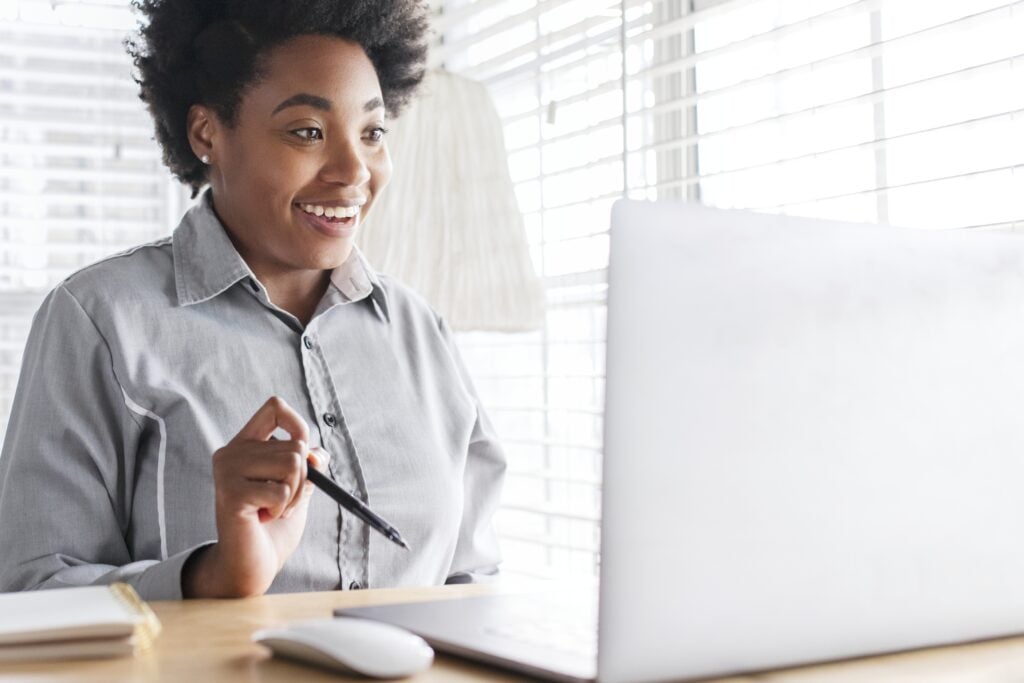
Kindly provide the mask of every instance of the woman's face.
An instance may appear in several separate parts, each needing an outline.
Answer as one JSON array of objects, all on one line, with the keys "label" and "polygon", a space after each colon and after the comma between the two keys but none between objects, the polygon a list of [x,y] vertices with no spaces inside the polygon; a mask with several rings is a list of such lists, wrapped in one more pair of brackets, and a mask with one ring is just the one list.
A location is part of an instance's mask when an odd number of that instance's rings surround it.
[{"label": "woman's face", "polygon": [[190,114],[190,132],[197,154],[211,157],[210,179],[215,208],[243,257],[258,276],[333,269],[348,259],[361,221],[391,176],[391,161],[383,139],[385,110],[375,69],[360,45],[340,39],[320,36],[300,36],[275,48],[266,56],[263,79],[243,92],[234,127],[227,127],[205,108],[195,106]]}]

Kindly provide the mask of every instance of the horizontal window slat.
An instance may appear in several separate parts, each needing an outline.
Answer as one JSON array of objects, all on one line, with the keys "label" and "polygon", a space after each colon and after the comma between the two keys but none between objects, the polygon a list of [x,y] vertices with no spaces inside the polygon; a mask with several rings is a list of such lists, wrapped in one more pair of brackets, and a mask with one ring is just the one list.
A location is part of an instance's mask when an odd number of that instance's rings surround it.
[{"label": "horizontal window slat", "polygon": [[512,153],[528,149],[537,149],[558,142],[562,142],[579,138],[587,138],[604,129],[619,127],[623,124],[621,114],[605,117],[586,126],[583,126],[576,130],[562,134],[548,137],[539,142],[532,143],[519,146],[510,146],[507,152]]},{"label": "horizontal window slat", "polygon": [[[801,204],[809,202],[820,202],[857,196],[864,195],[873,195],[899,189],[911,187],[993,173],[1010,172],[1024,172],[1024,163],[993,169],[987,169],[974,172],[928,178],[906,183],[892,185],[854,192],[833,194],[813,197],[799,202]],[[798,204],[794,203],[754,206],[745,208],[755,211],[769,212],[786,208]]]},{"label": "horizontal window slat", "polygon": [[15,91],[4,92],[0,105],[6,108],[13,106],[24,106],[28,105],[53,107],[58,106],[71,112],[83,110],[128,112],[134,113],[142,111],[142,106],[140,102],[133,100],[125,100],[111,99],[106,96],[93,98],[77,97],[68,97],[62,94],[32,94]]},{"label": "horizontal window slat", "polygon": [[[73,159],[84,158],[91,159],[100,158],[113,160],[114,156],[109,143],[89,145],[84,144],[50,143],[22,143],[5,141],[0,144],[0,154],[16,153],[31,158],[60,158]],[[159,160],[161,156],[160,150],[154,147],[146,148],[127,145],[121,148],[121,159]]]},{"label": "horizontal window slat", "polygon": [[549,535],[545,535],[535,536],[523,534],[518,534],[499,531],[499,537],[504,540],[517,541],[521,542],[538,544],[546,548],[557,548],[576,551],[595,553],[599,550],[599,545],[596,541],[592,543],[573,543],[560,540],[557,536]]},{"label": "horizontal window slat", "polygon": [[[756,125],[767,120],[774,120],[801,115],[819,113],[830,108],[857,103],[873,103],[882,102],[893,94],[940,81],[957,79],[974,74],[983,74],[986,70],[999,69],[1012,69],[1015,62],[1024,58],[1024,51],[1010,56],[950,71],[933,74],[924,78],[836,100],[819,102],[805,108],[782,113],[772,117],[752,120],[742,125],[722,130],[733,130],[747,126]],[[681,111],[723,94],[730,94],[764,82],[778,80],[781,73],[790,76],[800,72],[813,70],[816,64],[811,64],[773,73],[769,75],[748,80],[716,90],[686,96],[654,105],[637,111],[627,112],[626,117],[631,118],[661,114],[676,111]],[[714,134],[710,132],[704,135]]]},{"label": "horizontal window slat", "polygon": [[9,68],[0,67],[0,79],[23,86],[44,83],[62,85],[77,88],[87,85],[115,90],[124,90],[127,95],[138,95],[138,85],[131,80],[129,70],[125,69],[124,73],[99,74],[85,73],[69,74],[63,71],[39,68],[26,65],[18,68]]},{"label": "horizontal window slat", "polygon": [[[918,135],[947,130],[953,130],[1003,118],[1020,116],[1024,109],[1017,109],[998,111],[985,115],[963,119],[959,118],[953,122],[930,127],[916,128],[896,134],[848,145],[825,147],[806,154],[782,157],[772,162],[767,162],[769,165],[816,155],[858,148],[874,149],[883,147],[889,142],[904,139]],[[681,151],[707,141],[732,134],[767,123],[778,123],[787,118],[789,114],[783,114],[776,117],[761,120],[755,123],[742,125],[703,134],[679,136],[668,141],[639,146],[628,150],[629,155],[655,152]],[[760,167],[762,164],[753,165],[693,176],[693,179],[707,178],[724,173]],[[810,110],[798,113],[812,113]],[[883,98],[879,103],[885,102]]]},{"label": "horizontal window slat", "polygon": [[[170,178],[163,168],[155,168],[148,173],[133,169],[126,170],[110,169],[71,169],[27,167],[0,167],[0,179],[20,180],[30,173],[34,182],[40,184],[50,181],[64,181],[93,184],[108,182],[116,182],[140,188],[150,187],[159,183],[161,192]],[[134,191],[124,196],[132,196],[138,192]],[[0,154],[4,150],[0,144]]]},{"label": "horizontal window slat", "polygon": [[60,63],[62,59],[69,65],[77,65],[79,69],[83,70],[97,66],[120,68],[130,64],[130,58],[120,50],[118,54],[111,54],[97,47],[85,45],[79,47],[64,45],[48,45],[44,47],[25,42],[16,42],[6,37],[0,31],[0,58],[8,56],[24,59],[37,59],[44,60],[42,64],[35,64],[33,68],[41,68],[43,64],[51,64]]},{"label": "horizontal window slat", "polygon": [[[944,125],[921,129],[868,141],[841,146],[826,148],[798,155],[782,157],[769,161],[743,166],[726,168],[720,171],[706,173],[674,179],[661,183],[630,185],[631,190],[655,189],[663,187],[685,188],[698,185],[705,181],[748,171],[778,167],[791,162],[826,157],[831,154],[856,150],[880,151],[889,147],[890,143],[906,140],[914,137],[942,131],[954,131],[982,123],[1024,116],[1024,109],[1016,109],[986,116],[959,121]],[[681,151],[701,141],[719,135],[716,133],[703,136],[693,136],[683,137],[670,144],[652,145],[629,153],[638,154],[645,152]]]},{"label": "horizontal window slat", "polygon": [[[842,8],[825,11],[808,20],[776,29],[753,38],[741,40],[723,47],[683,59],[675,59],[665,65],[656,65],[634,73],[627,72],[627,78],[633,80],[683,72],[697,63],[746,47],[755,39],[774,40],[801,29],[806,29],[813,20],[848,9],[850,5]],[[636,23],[627,30],[627,44],[660,39],[691,27],[701,18],[695,14],[690,14],[667,24],[658,25],[654,31],[643,31]],[[584,92],[557,99],[560,105],[584,101],[597,95],[608,93],[623,86],[621,79],[613,78],[597,85]],[[513,73],[502,72],[500,76],[480,79],[501,88],[502,83],[491,83],[499,79],[504,83],[513,78]],[[544,71],[537,68],[535,76],[543,81],[550,81],[561,70]],[[546,104],[537,110],[519,114],[507,121],[512,122],[542,113],[546,108]],[[562,69],[577,67],[584,61],[599,58],[595,55],[589,55],[567,63]],[[877,8],[884,0],[863,0],[855,5],[867,5],[869,9]],[[599,40],[608,40],[617,37],[621,30],[616,28],[601,35]],[[536,59],[540,65],[549,61],[550,54],[544,53]],[[524,53],[535,45],[530,44],[518,48],[518,53]],[[582,41],[580,46],[570,46],[578,50],[589,44]],[[468,76],[480,76],[474,71],[469,71]],[[562,52],[569,54],[573,50],[566,47]],[[516,71],[528,72],[525,66]],[[599,42],[595,37],[591,42]]]},{"label": "horizontal window slat", "polygon": [[62,217],[24,218],[5,216],[0,219],[0,229],[5,228],[12,231],[25,230],[44,230],[59,234],[73,231],[79,234],[115,233],[129,230],[140,235],[151,235],[167,231],[163,221],[155,220],[140,220],[128,218],[112,218],[101,220],[72,216]]},{"label": "horizontal window slat", "polygon": [[[793,33],[810,28],[817,22],[831,18],[843,18],[876,11],[884,2],[892,0],[856,0],[837,8],[830,8],[790,23],[778,25],[774,28],[722,46],[719,50],[733,50],[766,40],[776,41]],[[686,13],[677,18],[655,24],[648,20],[645,25],[634,25],[627,28],[626,39],[627,46],[649,40],[654,41],[666,39],[695,29],[699,24],[708,20],[710,14],[720,15],[727,9],[723,7],[707,13],[700,11]],[[724,54],[713,49],[700,54],[704,56],[712,53]]]},{"label": "horizontal window slat", "polygon": [[[38,195],[34,198],[46,200],[49,210],[61,205],[78,206],[133,207],[159,207],[165,205],[162,197],[116,196],[106,196],[83,193],[49,193],[44,195]],[[0,201],[15,202],[28,200],[25,194],[0,191]]]},{"label": "horizontal window slat", "polygon": [[[772,73],[687,97],[679,104],[688,104],[700,99],[733,92],[737,89],[796,75],[805,71],[839,64],[853,60],[881,56],[901,41],[916,39],[930,32],[947,28],[964,29],[960,22],[991,20],[993,13],[1003,12],[1016,6],[1024,5],[1024,0],[1019,0],[963,18],[949,21],[842,53],[777,71]],[[661,64],[654,65],[627,75],[632,81],[662,77],[677,73],[683,73],[712,58],[727,54],[725,50],[745,45],[747,41],[739,41],[722,48]],[[528,77],[549,81],[558,74],[549,74],[536,67],[524,65],[511,72],[502,72],[500,76],[484,77],[479,74],[472,74],[493,87],[499,88],[517,82],[516,74],[521,73]],[[560,105],[571,104],[613,91],[620,87],[620,79],[613,78],[581,93],[557,100]],[[546,102],[536,109],[519,113],[507,119],[506,124],[545,113],[547,106]],[[562,68],[568,68],[597,57],[590,55]],[[667,109],[671,105],[661,104],[651,111]],[[546,58],[542,56],[537,59],[537,65],[547,63]],[[868,4],[877,5],[882,0],[873,0]],[[642,113],[648,113],[648,107]]]},{"label": "horizontal window slat", "polygon": [[[859,48],[823,59],[783,69],[718,88],[706,90],[627,111],[627,119],[680,111],[697,106],[701,102],[754,87],[777,82],[819,69],[859,59],[883,57],[887,48],[894,41],[890,40]],[[957,78],[970,73],[993,68],[1005,68],[1024,57],[1024,52],[954,70],[931,75],[927,77],[843,99],[818,103],[806,108],[779,115],[792,116],[820,111],[824,107],[847,105],[856,102],[876,102],[884,98],[886,94],[896,92],[945,78]],[[553,98],[560,107],[587,101],[601,95],[621,89],[621,80],[612,78],[583,92],[563,98]],[[686,72],[681,63],[672,61],[669,68],[655,67],[629,76],[630,82]],[[551,103],[547,101],[535,109],[518,113],[502,120],[507,125],[538,116],[545,116]],[[595,123],[594,127],[621,123],[621,115],[615,114]],[[558,137],[546,139],[544,143],[587,134],[592,128]],[[543,143],[513,147],[511,151],[538,147]],[[766,119],[757,119],[745,125],[754,125]],[[922,31],[905,37],[910,37],[926,32]]]},{"label": "horizontal window slat", "polygon": [[[490,69],[494,74],[481,73],[480,65],[475,65],[465,74],[494,86],[492,80],[499,79],[503,82],[519,81],[531,77],[539,71],[537,64],[547,64],[581,49],[596,44],[611,42],[616,43],[617,47],[621,45],[620,37],[622,30],[620,25],[597,34],[585,36],[577,42],[560,48],[556,51],[541,54],[536,61],[519,65],[511,69],[495,69],[502,64],[491,64]],[[727,9],[723,7],[714,7],[689,16],[703,20],[720,15]],[[626,33],[634,32],[646,25],[648,21],[644,15],[627,21]],[[587,58],[581,58],[563,66],[565,68],[578,64]],[[455,22],[445,24],[448,28],[440,29],[451,31],[455,26]],[[442,54],[451,54],[458,51],[453,47]],[[625,3],[627,14],[633,7],[627,2]],[[514,54],[518,56],[525,53],[522,48]],[[462,49],[473,44],[467,41],[463,44]],[[500,60],[504,63],[510,60]]]},{"label": "horizontal window slat", "polygon": [[[509,30],[523,26],[538,26],[540,17],[579,0],[542,0],[530,8],[507,16],[486,26],[479,27],[463,36],[446,41],[439,47],[442,59],[467,50]],[[579,14],[576,22],[560,29],[542,35],[544,42],[556,42],[583,33],[602,22],[607,22],[609,17],[593,16],[605,10],[618,10],[622,0],[588,0],[587,12]],[[461,28],[460,23],[442,15],[438,30],[446,33],[450,36],[459,34]],[[496,58],[508,61],[502,54]]]},{"label": "horizontal window slat", "polygon": [[544,481],[555,481],[592,486],[598,488],[601,484],[600,478],[592,475],[576,474],[566,474],[551,470],[522,470],[516,469],[514,462],[509,466],[508,473],[517,476],[538,479]]},{"label": "horizontal window slat", "polygon": [[576,510],[571,510],[551,504],[535,505],[506,504],[502,507],[508,510],[539,513],[558,519],[576,520],[592,522],[596,524],[600,519],[599,513],[595,512]]},{"label": "horizontal window slat", "polygon": [[[82,265],[128,250],[146,241],[151,241],[151,236],[139,234],[139,238],[118,243],[109,242],[92,244],[57,242],[49,242],[44,246],[37,244],[12,242],[8,244],[8,254],[15,258],[22,253],[37,256],[43,247],[47,256],[61,257],[65,259],[72,257],[77,257],[85,262]],[[0,263],[0,272],[10,265]],[[22,267],[18,270],[32,270],[32,268]]]},{"label": "horizontal window slat", "polygon": [[492,374],[484,372],[476,372],[473,376],[480,379],[494,380],[499,379],[585,379],[603,380],[605,376],[601,373],[552,373],[542,374],[526,373]]},{"label": "horizontal window slat", "polygon": [[510,444],[527,445],[537,445],[580,450],[601,451],[603,445],[598,441],[588,440],[570,441],[559,439],[544,438],[540,439],[523,438],[512,436],[506,436],[503,441]]},{"label": "horizontal window slat", "polygon": [[[45,112],[0,112],[0,123],[8,132],[7,139],[0,143],[0,151],[11,151],[15,149],[31,151],[36,155],[56,153],[70,155],[80,150],[106,149],[109,153],[115,146],[120,149],[118,160],[129,158],[151,158],[154,148],[151,133],[147,135],[142,116],[111,117],[98,110],[79,110],[73,111],[49,110]],[[71,126],[70,121],[73,117],[80,120],[80,126]]]}]

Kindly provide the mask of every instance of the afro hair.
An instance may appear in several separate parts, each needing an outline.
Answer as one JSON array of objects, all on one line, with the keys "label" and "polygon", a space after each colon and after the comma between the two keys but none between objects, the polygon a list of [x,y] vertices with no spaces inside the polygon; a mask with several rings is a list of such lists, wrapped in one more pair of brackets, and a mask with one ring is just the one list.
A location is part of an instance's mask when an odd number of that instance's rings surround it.
[{"label": "afro hair", "polygon": [[135,0],[133,4],[143,17],[138,36],[125,44],[134,62],[140,93],[154,120],[156,138],[162,148],[164,163],[175,176],[192,188],[194,197],[207,181],[207,168],[192,153],[185,124],[190,106],[200,103],[210,106],[225,123],[233,126],[244,89],[260,79],[261,60],[271,48],[299,35],[324,35],[347,39],[362,46],[377,71],[388,116],[396,116],[415,93],[425,74],[430,9],[418,0]]}]

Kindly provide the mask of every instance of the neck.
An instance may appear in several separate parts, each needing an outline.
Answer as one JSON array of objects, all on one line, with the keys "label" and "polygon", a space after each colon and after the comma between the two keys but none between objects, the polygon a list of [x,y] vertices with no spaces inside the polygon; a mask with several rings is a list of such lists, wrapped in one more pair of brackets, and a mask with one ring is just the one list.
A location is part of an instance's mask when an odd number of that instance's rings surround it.
[{"label": "neck", "polygon": [[240,255],[262,284],[266,287],[270,300],[279,308],[295,316],[304,327],[309,323],[330,282],[331,270],[297,269],[285,264],[256,258],[243,241],[229,226],[214,204],[214,211],[223,225],[230,240]]},{"label": "neck", "polygon": [[280,273],[257,272],[254,268],[254,272],[267,289],[271,301],[278,307],[294,315],[305,327],[312,317],[330,282],[330,271],[292,271]]}]

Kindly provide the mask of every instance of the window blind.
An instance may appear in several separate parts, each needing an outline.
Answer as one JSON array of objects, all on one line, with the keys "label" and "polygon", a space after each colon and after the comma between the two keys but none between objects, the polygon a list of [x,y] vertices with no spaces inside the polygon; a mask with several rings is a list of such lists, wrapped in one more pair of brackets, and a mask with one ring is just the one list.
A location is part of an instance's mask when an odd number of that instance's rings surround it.
[{"label": "window blind", "polygon": [[597,570],[606,274],[610,204],[619,197],[692,200],[713,206],[930,228],[1016,229],[1024,223],[1024,95],[1020,37],[1024,32],[1024,2],[942,0],[445,0],[440,6],[438,62],[487,85],[502,116],[512,172],[538,271],[545,281],[549,314],[543,331],[529,336],[471,334],[461,339],[481,393],[507,443],[510,464],[509,487],[499,521],[509,569],[533,574],[594,575]]},{"label": "window blind", "polygon": [[185,199],[161,165],[160,152],[152,138],[152,125],[138,98],[122,40],[136,25],[126,0],[57,3],[25,0],[0,2],[0,441],[4,433],[31,316],[46,292],[72,271],[110,254],[168,233],[178,218]]}]

